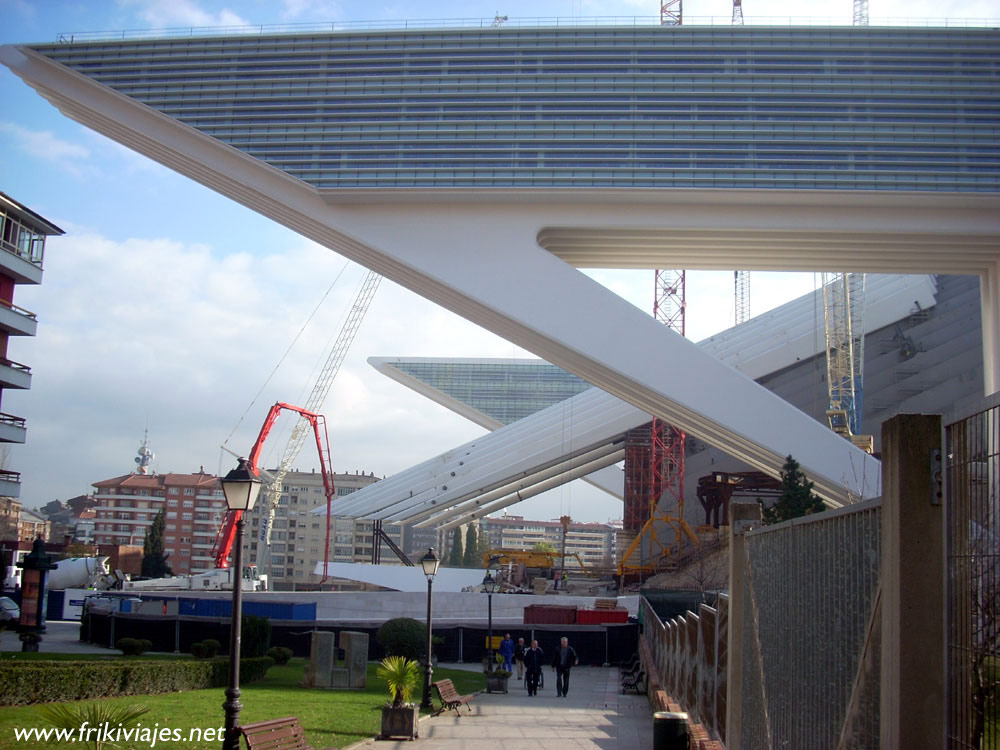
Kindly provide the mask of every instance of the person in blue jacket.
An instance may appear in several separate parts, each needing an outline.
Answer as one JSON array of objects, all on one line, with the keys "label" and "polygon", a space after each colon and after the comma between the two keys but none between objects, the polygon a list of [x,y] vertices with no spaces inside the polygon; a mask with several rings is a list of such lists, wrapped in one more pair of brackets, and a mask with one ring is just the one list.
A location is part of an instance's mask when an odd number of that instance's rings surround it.
[{"label": "person in blue jacket", "polygon": [[502,668],[507,671],[513,672],[513,658],[515,649],[515,645],[509,633],[507,633],[499,646],[499,652],[503,658],[503,663]]}]

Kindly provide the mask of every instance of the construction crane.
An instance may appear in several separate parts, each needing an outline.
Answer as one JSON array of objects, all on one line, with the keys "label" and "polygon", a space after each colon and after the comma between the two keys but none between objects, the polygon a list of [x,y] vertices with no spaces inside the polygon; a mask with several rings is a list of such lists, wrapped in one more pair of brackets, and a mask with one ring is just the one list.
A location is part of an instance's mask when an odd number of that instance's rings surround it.
[{"label": "construction crane", "polygon": [[853,26],[869,26],[869,17],[868,0],[854,0],[853,9]]},{"label": "construction crane", "polygon": [[682,9],[682,0],[661,0],[660,15],[660,19],[661,25],[682,25],[683,12]]},{"label": "construction crane", "polygon": [[[362,283],[358,294],[308,398],[301,417],[296,423],[277,469],[261,490],[261,523],[257,540],[255,560],[258,567],[270,571],[270,557],[269,552],[273,520],[278,499],[281,495],[284,479],[298,455],[307,437],[311,423],[305,412],[314,413],[321,408],[361,324],[382,278],[375,271],[370,271]],[[330,515],[327,513],[327,536],[329,536]]]},{"label": "construction crane", "polygon": [[[258,463],[263,445],[280,413],[284,410],[294,411],[300,415],[299,423],[306,422],[312,429],[320,460],[320,466],[327,506],[327,515],[329,519],[334,491],[333,474],[330,457],[329,440],[324,417],[304,408],[282,402],[278,402],[271,406],[247,459],[241,458],[250,474],[258,478],[262,475]],[[242,516],[243,510],[228,511],[212,550],[217,569],[225,569],[229,567],[229,558],[235,538],[236,525]],[[329,522],[328,525],[324,559],[329,559]],[[325,567],[323,580],[326,579]]]},{"label": "construction crane", "polygon": [[733,0],[732,25],[742,25],[744,24],[741,0]]},{"label": "construction crane", "polygon": [[865,284],[865,274],[835,273],[823,273],[822,277],[828,397],[827,417],[831,429],[871,453],[873,449],[872,435],[857,434],[861,431],[863,396],[863,372]]},{"label": "construction crane", "polygon": [[748,320],[750,316],[749,291],[749,271],[734,271],[735,311],[735,323],[738,325]]}]

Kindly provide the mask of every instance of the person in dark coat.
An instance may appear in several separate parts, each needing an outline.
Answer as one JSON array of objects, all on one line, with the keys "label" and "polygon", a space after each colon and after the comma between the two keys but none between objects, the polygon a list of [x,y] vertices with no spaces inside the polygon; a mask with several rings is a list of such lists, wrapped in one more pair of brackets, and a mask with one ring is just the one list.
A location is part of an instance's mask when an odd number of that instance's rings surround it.
[{"label": "person in dark coat", "polygon": [[530,647],[524,650],[523,661],[526,672],[526,683],[529,696],[537,695],[538,688],[544,662],[544,652],[539,648],[537,640],[532,640]]},{"label": "person in dark coat", "polygon": [[519,637],[515,646],[514,653],[514,660],[517,667],[517,679],[522,681],[524,672],[524,662],[523,660],[526,647],[523,637]]},{"label": "person in dark coat", "polygon": [[568,637],[562,637],[560,641],[560,646],[555,651],[553,662],[553,669],[557,674],[556,684],[557,692],[557,697],[565,697],[568,691],[570,670],[574,666],[578,665],[579,661],[576,653],[572,646],[568,646]]}]

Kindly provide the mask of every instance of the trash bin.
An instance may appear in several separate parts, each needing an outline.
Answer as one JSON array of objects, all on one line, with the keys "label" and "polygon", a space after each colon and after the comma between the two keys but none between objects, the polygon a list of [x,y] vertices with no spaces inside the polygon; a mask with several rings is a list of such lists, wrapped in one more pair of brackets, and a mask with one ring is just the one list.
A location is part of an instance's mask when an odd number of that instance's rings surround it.
[{"label": "trash bin", "polygon": [[653,750],[689,750],[689,735],[687,729],[688,714],[679,712],[655,712],[653,719]]}]

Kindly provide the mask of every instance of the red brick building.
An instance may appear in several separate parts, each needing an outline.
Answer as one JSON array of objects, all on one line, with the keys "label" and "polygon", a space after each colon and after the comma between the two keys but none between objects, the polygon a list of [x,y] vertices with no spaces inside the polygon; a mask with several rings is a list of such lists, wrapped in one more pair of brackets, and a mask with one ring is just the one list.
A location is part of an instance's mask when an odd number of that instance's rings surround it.
[{"label": "red brick building", "polygon": [[161,509],[165,511],[164,545],[169,564],[175,574],[185,574],[213,569],[215,565],[211,551],[226,511],[226,505],[219,478],[203,471],[195,474],[131,474],[93,483],[94,496],[97,501],[94,537],[95,544],[142,545],[148,528]]}]

